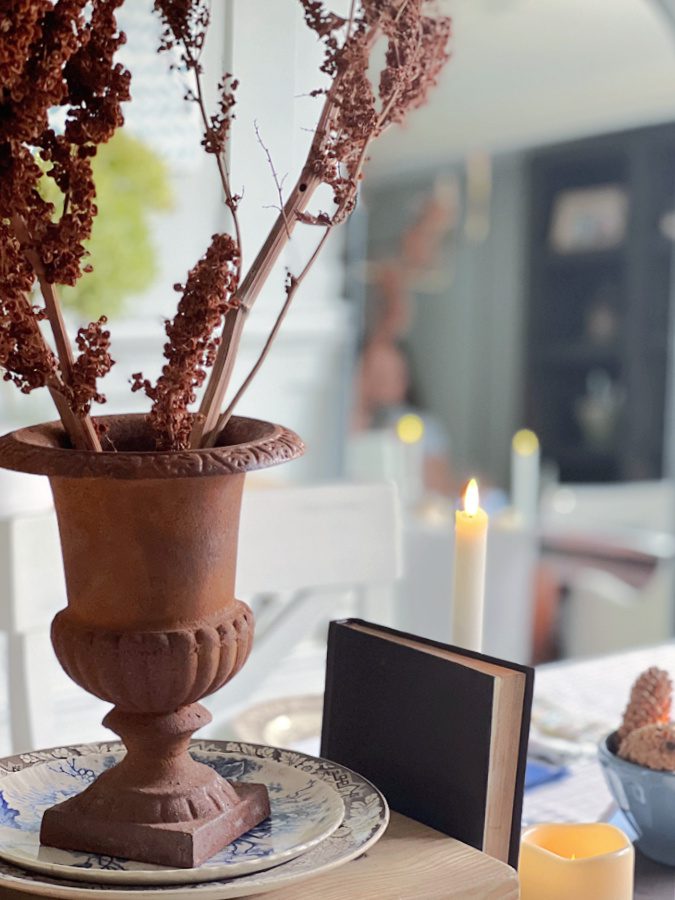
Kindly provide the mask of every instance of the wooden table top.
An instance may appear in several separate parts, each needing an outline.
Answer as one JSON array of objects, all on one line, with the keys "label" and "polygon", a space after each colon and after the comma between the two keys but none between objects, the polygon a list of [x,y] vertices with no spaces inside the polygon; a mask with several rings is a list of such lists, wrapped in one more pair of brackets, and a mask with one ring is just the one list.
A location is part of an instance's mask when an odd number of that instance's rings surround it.
[{"label": "wooden table top", "polygon": [[[364,856],[328,873],[278,891],[256,896],[268,900],[345,900],[352,897],[361,900],[479,900],[517,900],[519,893],[517,875],[513,869],[459,842],[393,812],[389,827],[383,838]],[[0,886],[0,899],[5,900],[37,900],[37,895],[7,889]]]},{"label": "wooden table top", "polygon": [[517,874],[510,867],[440,833],[393,812],[386,835],[365,856],[316,879],[264,895],[270,900],[325,900],[346,900],[351,897],[360,900],[476,900],[517,900],[519,893]]}]

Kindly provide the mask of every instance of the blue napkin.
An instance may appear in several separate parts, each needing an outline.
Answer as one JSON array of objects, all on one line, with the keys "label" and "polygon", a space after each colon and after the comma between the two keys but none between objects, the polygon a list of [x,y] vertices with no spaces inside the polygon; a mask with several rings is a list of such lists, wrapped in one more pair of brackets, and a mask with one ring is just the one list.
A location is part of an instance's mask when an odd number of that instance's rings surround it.
[{"label": "blue napkin", "polygon": [[532,760],[528,759],[526,768],[525,781],[525,790],[526,790],[559,780],[569,774],[568,768],[564,766],[560,766]]}]

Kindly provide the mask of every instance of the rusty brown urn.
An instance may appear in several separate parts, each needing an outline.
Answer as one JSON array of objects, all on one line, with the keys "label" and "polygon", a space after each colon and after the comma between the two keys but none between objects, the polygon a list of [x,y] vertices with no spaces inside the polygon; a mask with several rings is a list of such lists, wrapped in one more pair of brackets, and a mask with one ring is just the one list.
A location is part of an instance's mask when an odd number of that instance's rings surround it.
[{"label": "rusty brown urn", "polygon": [[59,524],[69,604],[52,622],[52,641],[60,662],[71,678],[89,692],[115,705],[103,722],[121,736],[128,750],[125,758],[78,795],[45,811],[40,840],[50,846],[112,855],[176,867],[195,867],[270,815],[265,786],[231,784],[208,767],[193,760],[187,750],[192,733],[210,721],[210,714],[197,701],[219,689],[236,674],[249,656],[253,635],[253,614],[234,594],[239,515],[245,472],[298,457],[304,448],[295,433],[262,421],[234,417],[214,449],[170,452],[155,452],[144,416],[106,417],[108,443],[116,451],[97,453],[71,449],[59,423],[22,429],[0,439],[0,467],[49,476]]}]

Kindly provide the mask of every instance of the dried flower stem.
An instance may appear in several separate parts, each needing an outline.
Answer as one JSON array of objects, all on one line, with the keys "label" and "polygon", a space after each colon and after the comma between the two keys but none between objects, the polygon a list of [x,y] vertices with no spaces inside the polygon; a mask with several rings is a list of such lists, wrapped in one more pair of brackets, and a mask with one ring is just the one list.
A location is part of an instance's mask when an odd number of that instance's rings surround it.
[{"label": "dried flower stem", "polygon": [[[215,153],[216,163],[225,197],[225,201],[231,215],[237,243],[239,250],[239,259],[237,269],[237,277],[240,278],[243,264],[241,232],[237,209],[238,201],[232,192],[228,168],[222,153]],[[183,44],[186,60],[188,60],[194,73],[196,90],[195,96],[207,140],[214,141],[213,129],[206,108],[199,62],[192,53],[189,42],[184,39]]]},{"label": "dried flower stem", "polygon": [[290,277],[287,287],[285,301],[279,314],[258,358],[228,406],[219,418],[215,431],[216,435],[220,434],[230,418],[237,404],[252,382],[265,360],[286,317],[296,293],[321,251],[333,227],[329,226],[325,230],[312,255],[299,275]]},{"label": "dried flower stem", "polygon": [[265,242],[236,295],[239,306],[227,314],[219,348],[203,398],[198,416],[191,437],[191,447],[214,446],[218,433],[218,422],[224,398],[232,376],[246,316],[257,299],[272,269],[282,253],[297,222],[297,215],[305,210],[320,181],[316,176],[303,173],[274,224]]},{"label": "dried flower stem", "polygon": [[[35,271],[54,341],[62,379],[65,385],[71,385],[74,359],[55,286],[47,281],[45,271],[38,254],[30,248],[31,239],[25,224],[19,217],[15,216],[13,222],[14,231],[21,243],[26,257]],[[102,448],[99,438],[90,416],[79,417],[75,415],[63,393],[51,385],[50,392],[60,418],[75,448],[101,452]]]},{"label": "dried flower stem", "polygon": [[[57,411],[67,433],[71,439],[72,445],[79,449],[90,449],[83,427],[82,422],[74,413],[70,406],[60,375],[55,365],[53,372],[46,376],[45,384],[56,407]],[[34,321],[34,334],[41,347],[41,354],[44,359],[50,359],[53,355],[42,332],[34,318],[34,313],[28,297],[24,294],[20,294],[17,298],[17,303],[21,305],[27,321]]]},{"label": "dried flower stem", "polygon": [[248,273],[237,292],[238,307],[226,315],[221,341],[193,429],[190,444],[191,448],[214,446],[219,433],[218,424],[223,403],[233,372],[247,314],[257,299],[270,273],[292,235],[300,214],[305,211],[322,180],[312,172],[310,162],[318,151],[328,128],[333,111],[333,97],[337,82],[335,82],[325,101],[304,168]]},{"label": "dried flower stem", "polygon": [[90,417],[86,415],[84,419],[77,417],[72,410],[66,397],[58,389],[50,387],[49,392],[55,405],[61,421],[73,445],[77,449],[98,452],[102,451],[100,440]]}]

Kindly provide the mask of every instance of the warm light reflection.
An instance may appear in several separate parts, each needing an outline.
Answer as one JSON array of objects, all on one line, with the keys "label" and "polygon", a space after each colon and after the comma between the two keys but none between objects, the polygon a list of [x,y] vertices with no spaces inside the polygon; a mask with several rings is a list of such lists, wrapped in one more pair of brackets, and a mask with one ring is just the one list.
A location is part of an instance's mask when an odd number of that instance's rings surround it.
[{"label": "warm light reflection", "polygon": [[514,436],[512,442],[513,450],[518,454],[524,456],[530,456],[536,453],[539,448],[539,441],[537,435],[532,431],[528,429],[520,429]]},{"label": "warm light reflection", "polygon": [[477,514],[479,507],[479,494],[477,480],[473,477],[469,482],[465,491],[463,499],[463,504],[465,513],[470,516],[474,516]]},{"label": "warm light reflection", "polygon": [[403,443],[410,444],[419,443],[424,435],[424,424],[422,419],[418,415],[412,414],[405,414],[397,421],[396,431],[399,438]]}]

